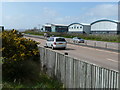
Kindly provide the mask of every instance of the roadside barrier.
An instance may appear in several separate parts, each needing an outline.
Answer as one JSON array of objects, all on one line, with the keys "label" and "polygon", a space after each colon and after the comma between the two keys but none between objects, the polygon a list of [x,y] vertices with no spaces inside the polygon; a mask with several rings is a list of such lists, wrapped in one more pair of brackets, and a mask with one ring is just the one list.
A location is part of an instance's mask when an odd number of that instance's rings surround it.
[{"label": "roadside barrier", "polygon": [[42,70],[50,76],[53,77],[55,77],[64,84],[65,88],[91,88],[95,90],[97,90],[99,88],[106,88],[110,90],[116,90],[118,87],[118,82],[119,75],[118,71],[116,71],[104,68],[105,67],[96,66],[98,65],[91,64],[80,59],[79,60],[71,57],[67,55],[62,54],[43,47],[39,47],[40,53],[40,59],[42,66]]},{"label": "roadside barrier", "polygon": [[[86,39],[84,43],[75,43],[71,40],[73,39],[67,38],[66,37],[66,41],[71,44],[79,45],[84,46],[95,48],[108,50],[118,52],[120,52],[120,43],[104,42],[100,41],[87,40]],[[44,37],[44,36],[30,35],[26,34],[23,36],[34,37],[34,38],[47,39],[45,38]]]}]

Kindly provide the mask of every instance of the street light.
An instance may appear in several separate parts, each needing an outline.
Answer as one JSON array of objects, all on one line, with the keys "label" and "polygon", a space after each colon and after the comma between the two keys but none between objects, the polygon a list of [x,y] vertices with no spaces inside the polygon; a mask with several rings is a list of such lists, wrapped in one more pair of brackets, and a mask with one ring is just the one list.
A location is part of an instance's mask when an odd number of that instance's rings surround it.
[{"label": "street light", "polygon": [[40,29],[40,25],[42,24],[38,24],[39,28],[39,31],[42,31]]}]

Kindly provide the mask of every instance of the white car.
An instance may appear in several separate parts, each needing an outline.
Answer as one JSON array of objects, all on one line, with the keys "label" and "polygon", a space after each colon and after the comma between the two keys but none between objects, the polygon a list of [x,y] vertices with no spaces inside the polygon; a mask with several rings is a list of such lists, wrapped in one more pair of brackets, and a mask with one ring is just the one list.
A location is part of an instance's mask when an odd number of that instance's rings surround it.
[{"label": "white car", "polygon": [[60,37],[51,37],[47,39],[46,43],[46,47],[51,47],[53,49],[57,48],[61,48],[66,49],[67,43],[65,39],[66,38]]},{"label": "white car", "polygon": [[72,39],[74,43],[84,43],[84,39],[77,37],[75,37]]}]

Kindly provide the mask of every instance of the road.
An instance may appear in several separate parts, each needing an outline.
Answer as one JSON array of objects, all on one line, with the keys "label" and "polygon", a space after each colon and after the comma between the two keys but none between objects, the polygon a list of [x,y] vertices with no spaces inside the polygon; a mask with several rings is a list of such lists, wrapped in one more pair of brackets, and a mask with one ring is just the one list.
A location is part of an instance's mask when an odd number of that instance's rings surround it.
[{"label": "road", "polygon": [[[77,59],[85,61],[89,63],[94,64],[98,66],[107,68],[113,70],[118,71],[118,53],[116,52],[110,51],[99,49],[88,47],[80,46],[71,44],[67,44],[67,46],[66,50],[57,49],[55,50],[54,51],[64,54],[66,51],[70,57],[73,57]],[[46,41],[47,40],[45,40],[38,38],[29,37],[25,37],[25,38],[29,38],[34,40],[38,42],[40,42],[40,46],[44,46]]]}]

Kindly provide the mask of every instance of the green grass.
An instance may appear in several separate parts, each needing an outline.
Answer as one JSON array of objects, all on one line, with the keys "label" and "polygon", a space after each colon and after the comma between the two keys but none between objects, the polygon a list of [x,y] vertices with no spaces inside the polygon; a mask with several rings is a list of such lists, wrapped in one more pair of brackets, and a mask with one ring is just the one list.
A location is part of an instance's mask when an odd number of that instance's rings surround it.
[{"label": "green grass", "polygon": [[[85,34],[73,33],[63,33],[51,32],[47,32],[50,36],[55,35],[55,36],[59,36],[67,38],[80,37],[86,40],[94,40],[99,41],[112,42],[120,43],[119,36],[120,35],[109,35],[105,34],[107,35],[103,34],[99,35],[94,35],[90,34],[90,35]],[[28,31],[23,32],[27,34],[38,35],[44,35],[44,32],[40,32]]]},{"label": "green grass", "polygon": [[53,78],[48,77],[46,74],[41,74],[37,81],[32,83],[32,82],[27,83],[29,82],[25,83],[27,82],[21,83],[7,82],[3,81],[3,89],[10,88],[14,88],[15,90],[19,90],[21,88],[63,88],[63,84],[59,82],[59,81]]}]

